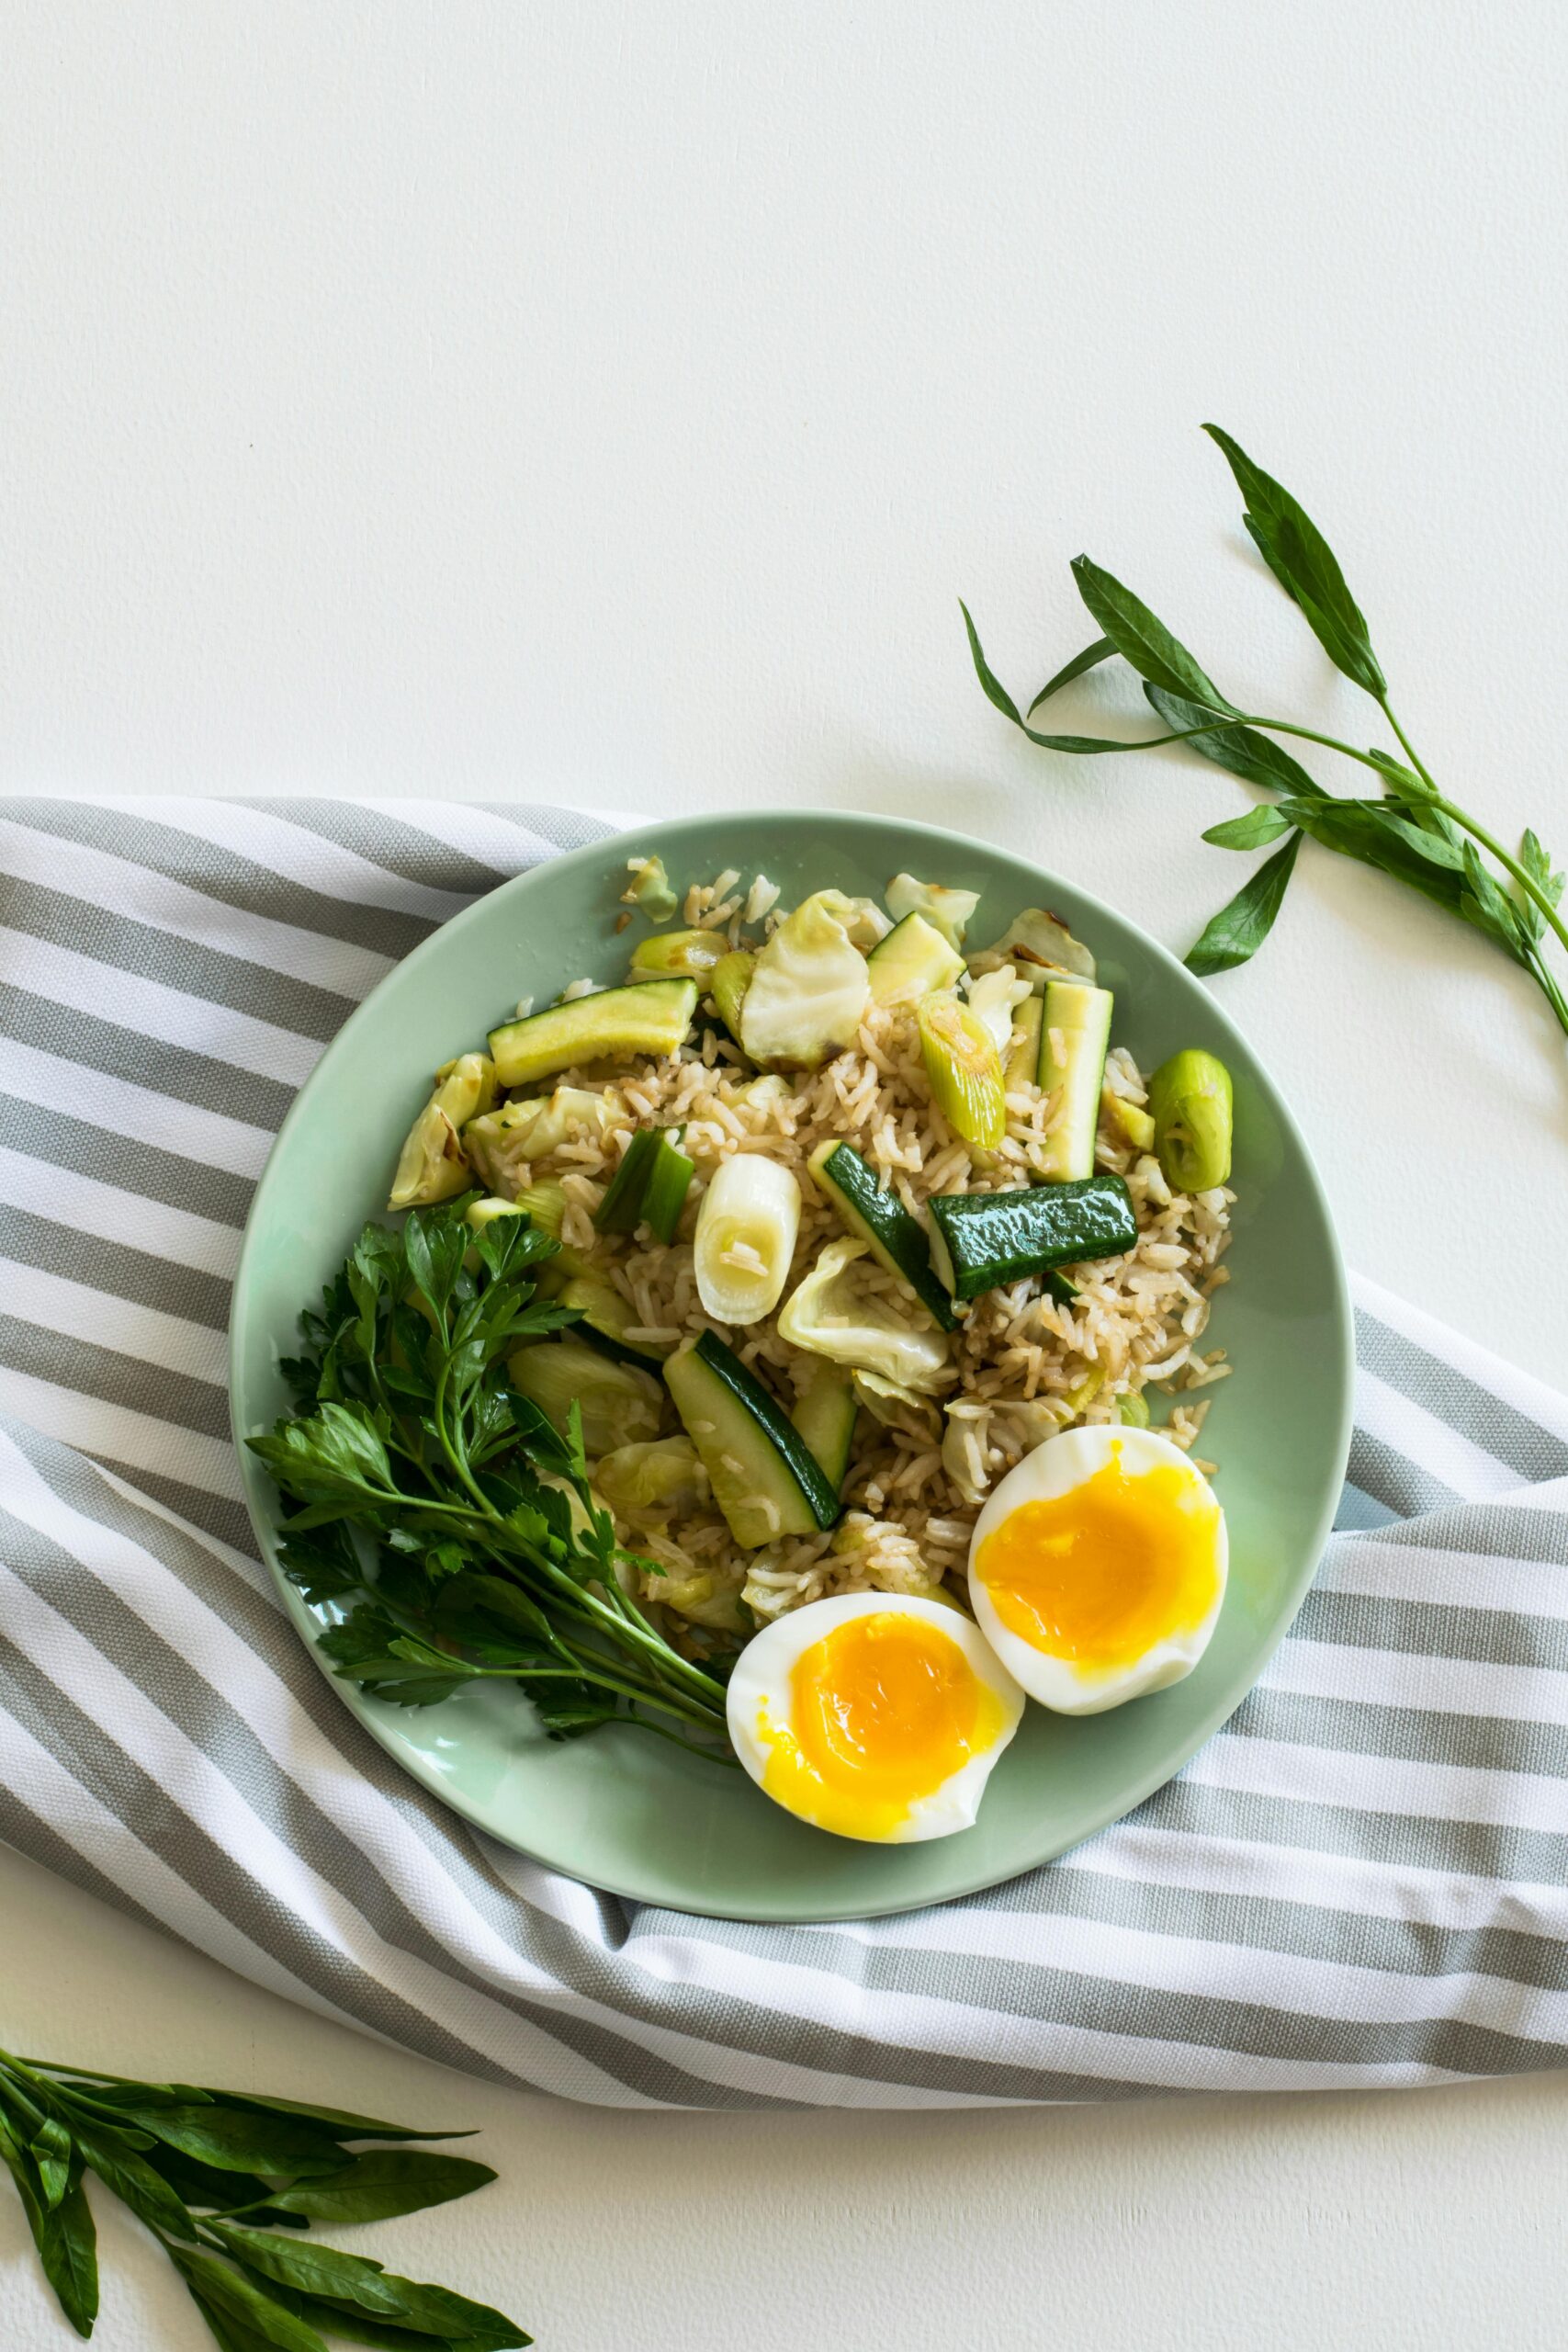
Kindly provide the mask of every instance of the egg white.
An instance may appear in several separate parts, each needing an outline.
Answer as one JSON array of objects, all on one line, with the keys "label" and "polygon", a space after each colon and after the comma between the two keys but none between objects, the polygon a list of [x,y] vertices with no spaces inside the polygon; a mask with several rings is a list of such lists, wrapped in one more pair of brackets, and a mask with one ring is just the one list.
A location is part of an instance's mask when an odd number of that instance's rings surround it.
[{"label": "egg white", "polygon": [[[867,1832],[866,1842],[908,1843],[950,1835],[973,1826],[992,1768],[1015,1734],[1024,1703],[1023,1693],[976,1625],[956,1607],[912,1596],[867,1592],[827,1598],[789,1612],[760,1631],[740,1654],[728,1684],[727,1711],[730,1739],[746,1771],[773,1802],[782,1802],[764,1783],[773,1747],[765,1725],[791,1726],[794,1703],[792,1675],[801,1655],[852,1617],[899,1613],[931,1623],[955,1645],[976,1679],[991,1693],[1002,1710],[1003,1723],[990,1745],[975,1754],[934,1790],[912,1799],[904,1818],[887,1832]],[[831,1835],[858,1836],[854,1831],[813,1822]],[[799,1820],[811,1817],[784,1804]]]},{"label": "egg white", "polygon": [[974,1530],[969,1558],[969,1596],[978,1625],[1010,1672],[1029,1695],[1054,1712],[1075,1715],[1099,1713],[1176,1683],[1192,1671],[1209,1645],[1223,1605],[1228,1576],[1228,1540],[1224,1513],[1216,1508],[1213,1540],[1216,1577],[1213,1601],[1201,1623],[1166,1634],[1139,1657],[1114,1669],[1087,1670],[1077,1662],[1040,1650],[1002,1620],[975,1566],[983,1544],[1021,1505],[1068,1496],[1119,1454],[1125,1473],[1134,1478],[1174,1464],[1193,1487],[1210,1495],[1206,1480],[1173,1442],[1155,1431],[1129,1426],[1091,1425],[1061,1432],[1032,1451],[1002,1479],[982,1510]]}]

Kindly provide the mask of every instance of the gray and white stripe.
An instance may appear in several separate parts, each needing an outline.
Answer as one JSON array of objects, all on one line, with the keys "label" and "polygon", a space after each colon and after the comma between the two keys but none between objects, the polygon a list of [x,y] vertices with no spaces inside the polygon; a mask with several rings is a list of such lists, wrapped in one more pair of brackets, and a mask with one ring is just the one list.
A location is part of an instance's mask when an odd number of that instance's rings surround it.
[{"label": "gray and white stripe", "polygon": [[479,891],[610,824],[559,808],[166,800],[6,803],[0,818],[0,1837],[97,1894],[314,2008],[472,2071],[611,2106],[949,2106],[1124,2098],[1157,2091],[1415,2085],[1561,2064],[1568,2048],[1568,1402],[1361,1282],[1358,1429],[1341,1525],[1303,1614],[1258,1688],[1180,1776],[1129,1818],[1050,1867],[980,1897],[896,1920],[799,1928],[751,1928],[634,1907],[569,1882],[478,1836],[399,1772],[317,1673],[255,1560],[226,1429],[223,1340],[229,1287],[249,1194],[288,1099],[348,1012],[399,956]]}]

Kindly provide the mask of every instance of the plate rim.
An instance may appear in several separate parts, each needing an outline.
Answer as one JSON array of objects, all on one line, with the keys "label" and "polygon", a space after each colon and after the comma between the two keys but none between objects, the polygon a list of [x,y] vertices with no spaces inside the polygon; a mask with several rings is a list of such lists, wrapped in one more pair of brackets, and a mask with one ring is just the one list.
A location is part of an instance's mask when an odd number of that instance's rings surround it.
[{"label": "plate rim", "polygon": [[434,955],[440,944],[542,875],[596,865],[616,842],[634,837],[638,849],[694,825],[745,827],[771,820],[818,818],[893,829],[942,850],[999,855],[1027,868],[1047,889],[1057,881],[1089,909],[1135,933],[1142,946],[1184,989],[1202,983],[1140,922],[1078,882],[985,838],[880,811],[807,806],[705,809],[659,820],[615,823],[598,840],[547,856],[485,890],[394,963],[333,1035],[297,1092],[269,1148],[248,1206],[232,1282],[227,1353],[230,1430],[239,1461],[246,1510],[265,1566],[313,1664],[350,1713],[396,1765],[469,1826],[571,1881],[623,1900],[694,1917],[760,1925],[807,1925],[900,1916],[970,1897],[1042,1869],[1126,1816],[1177,1776],[1252,1693],[1294,1623],[1318,1570],[1341,1496],[1354,1427],[1355,1338],[1353,1300],[1332,1204],[1314,1152],[1272,1072],[1222,1002],[1204,990],[1218,1023],[1258,1065],[1276,1115],[1293,1147],[1328,1240],[1339,1379],[1333,1478],[1304,1548],[1304,1565],[1288,1589],[1278,1626],[1245,1690],[1214,1704],[1182,1740],[1178,1759],[1138,1777],[1112,1804],[1096,1811],[1072,1838],[1001,1874],[984,1866],[942,1894],[847,1900],[804,1913],[795,1905],[749,1905],[744,1910],[694,1897],[676,1903],[612,1878],[585,1879],[571,1862],[526,1845],[479,1815],[425,1758],[410,1755],[395,1739],[393,1722],[378,1713],[365,1695],[333,1673],[310,1629],[321,1622],[284,1576],[276,1557],[277,1529],[267,1502],[270,1482],[248,1446],[240,1418],[241,1366],[249,1333],[250,1261],[259,1245],[259,1214],[276,1164],[296,1125],[308,1117],[330,1060],[373,1015],[378,999],[394,976]]}]

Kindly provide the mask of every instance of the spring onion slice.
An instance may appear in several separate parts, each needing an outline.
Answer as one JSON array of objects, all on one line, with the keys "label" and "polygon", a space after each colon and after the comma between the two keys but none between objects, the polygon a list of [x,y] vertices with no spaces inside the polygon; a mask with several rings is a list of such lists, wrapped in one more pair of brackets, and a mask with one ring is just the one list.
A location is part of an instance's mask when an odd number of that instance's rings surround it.
[{"label": "spring onion slice", "polygon": [[933,1102],[957,1135],[976,1147],[995,1149],[1004,1142],[1006,1131],[1006,1091],[1001,1058],[994,1037],[980,1018],[949,991],[928,996],[919,1007],[918,1023],[923,1059]]},{"label": "spring onion slice", "polygon": [[698,1213],[694,1240],[694,1269],[699,1296],[705,1311],[723,1325],[745,1326],[770,1315],[782,1295],[795,1245],[801,1211],[801,1192],[794,1171],[760,1153],[737,1153],[720,1163],[705,1194]]}]

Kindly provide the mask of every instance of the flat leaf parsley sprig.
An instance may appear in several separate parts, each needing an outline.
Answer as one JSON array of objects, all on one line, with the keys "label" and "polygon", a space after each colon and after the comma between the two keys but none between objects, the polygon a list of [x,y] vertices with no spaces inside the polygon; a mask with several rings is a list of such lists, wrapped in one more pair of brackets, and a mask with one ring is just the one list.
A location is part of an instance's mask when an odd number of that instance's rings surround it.
[{"label": "flat leaf parsley sprig", "polygon": [[496,2177],[485,2165],[400,2144],[357,2150],[347,2143],[446,2139],[467,2134],[412,2129],[331,2109],[173,2082],[145,2082],[0,2052],[0,2159],[17,2188],[42,2267],[68,2321],[82,2337],[91,2335],[100,2302],[96,2235],[84,2179],[90,2173],[150,2230],[175,2267],[222,2352],[326,2352],[326,2339],[432,2352],[507,2352],[533,2341],[502,2313],[446,2289],[389,2273],[378,2261],[321,2245],[307,2234],[315,2222],[344,2226],[397,2217],[467,2196]]},{"label": "flat leaf parsley sprig", "polygon": [[[1396,718],[1366,622],[1325,540],[1293,496],[1252,461],[1227,433],[1213,424],[1204,427],[1226,458],[1246,503],[1245,525],[1268,567],[1298,606],[1333,663],[1377,704],[1403,754],[1352,745],[1306,726],[1239,709],[1216,688],[1191,654],[1127,587],[1083,555],[1071,565],[1079,594],[1103,634],[1049,679],[1023,714],[990,670],[967,607],[962,606],[975,667],[988,699],[1034,743],[1073,755],[1143,751],[1179,741],[1237,776],[1270,788],[1280,797],[1206,831],[1203,840],[1238,853],[1280,845],[1206,928],[1185,960],[1203,977],[1243,964],[1259,948],[1278,915],[1303,837],[1385,874],[1479,929],[1531,976],[1566,1034],[1568,1000],[1546,956],[1548,933],[1568,950],[1568,933],[1560,909],[1564,879],[1533,831],[1526,831],[1517,856],[1442,791]],[[1029,723],[1057,690],[1118,654],[1141,676],[1145,695],[1170,731],[1138,741],[1043,732]],[[1344,797],[1329,794],[1270,734],[1302,739],[1338,752],[1376,775],[1377,796]]]},{"label": "flat leaf parsley sprig", "polygon": [[552,1737],[570,1737],[609,1720],[631,1721],[710,1757],[729,1761],[720,1675],[680,1655],[623,1589],[622,1577],[658,1566],[624,1550],[590,1486],[576,1405],[565,1436],[510,1382],[507,1352],[577,1319],[576,1311],[539,1295],[535,1277],[558,1245],[519,1213],[473,1232],[463,1220],[467,1196],[408,1216],[400,1232],[367,1223],[321,1306],[300,1317],[307,1351],[283,1366],[300,1410],[250,1443],[281,1489],[300,1506],[284,1521],[279,1550],[285,1571],[308,1601],[345,1610],[319,1639],[337,1675],[400,1705],[428,1706],[480,1679],[511,1679],[526,1693]]}]

